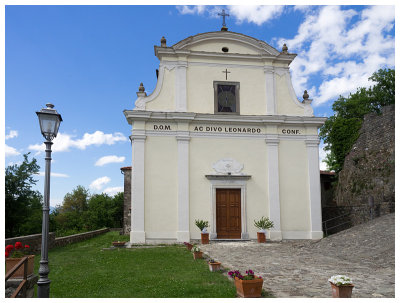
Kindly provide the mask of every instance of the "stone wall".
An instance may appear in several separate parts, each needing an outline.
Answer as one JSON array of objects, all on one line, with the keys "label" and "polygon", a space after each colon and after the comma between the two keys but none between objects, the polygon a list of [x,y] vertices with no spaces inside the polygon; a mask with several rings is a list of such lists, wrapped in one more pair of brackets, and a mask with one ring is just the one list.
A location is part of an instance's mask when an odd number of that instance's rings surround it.
[{"label": "stone wall", "polygon": [[122,167],[121,170],[123,172],[124,176],[124,201],[123,222],[123,231],[122,229],[123,234],[130,234],[131,228],[131,171],[131,167]]},{"label": "stone wall", "polygon": [[[60,237],[56,238],[54,232],[49,232],[48,247],[50,249],[56,247],[64,246],[68,244],[79,242],[96,236],[105,233],[109,231],[109,227],[101,229],[84,233],[72,235],[64,237]],[[35,234],[33,235],[24,236],[18,237],[5,239],[5,246],[9,245],[9,244],[13,245],[17,242],[21,242],[24,245],[29,245],[30,249],[29,253],[35,254],[40,253],[41,249],[41,244],[42,234]]]},{"label": "stone wall", "polygon": [[[42,234],[34,234],[32,235],[23,236],[5,239],[5,246],[10,245],[15,245],[16,242],[20,242],[24,245],[28,245],[30,246],[29,253],[33,254],[40,253],[41,249],[41,246]],[[49,235],[48,242],[49,248],[53,247],[56,238],[55,236],[55,232],[50,232]]]},{"label": "stone wall", "polygon": [[52,247],[59,247],[74,243],[83,241],[94,237],[108,232],[111,230],[108,228],[104,228],[98,230],[82,233],[68,236],[55,238],[55,240],[53,244],[52,242]]},{"label": "stone wall", "polygon": [[[336,187],[334,199],[337,207],[323,207],[323,221],[338,215],[345,215],[352,225],[356,225],[369,220],[371,213],[375,216],[378,216],[395,211],[395,109],[394,104],[383,108],[381,114],[372,113],[365,115],[363,124],[360,130],[360,135],[349,154],[346,156],[343,169],[339,174],[338,182]],[[369,197],[373,197],[374,203],[371,209],[369,203]]]}]

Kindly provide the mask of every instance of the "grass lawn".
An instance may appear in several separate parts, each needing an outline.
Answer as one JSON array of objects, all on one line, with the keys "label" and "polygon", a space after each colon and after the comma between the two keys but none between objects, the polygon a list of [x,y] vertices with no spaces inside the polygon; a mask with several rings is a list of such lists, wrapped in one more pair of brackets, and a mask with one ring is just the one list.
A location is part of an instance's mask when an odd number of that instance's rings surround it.
[{"label": "grass lawn", "polygon": [[[49,254],[50,280],[50,297],[57,298],[118,298],[157,297],[161,298],[176,297],[200,298],[211,297],[236,297],[235,285],[223,274],[210,272],[206,260],[194,260],[192,254],[182,245],[171,245],[162,247],[104,250],[101,249],[110,247],[113,240],[129,241],[128,236],[121,236],[116,232],[109,232],[86,241],[50,250]],[[40,256],[35,257],[35,272],[38,272]]]}]

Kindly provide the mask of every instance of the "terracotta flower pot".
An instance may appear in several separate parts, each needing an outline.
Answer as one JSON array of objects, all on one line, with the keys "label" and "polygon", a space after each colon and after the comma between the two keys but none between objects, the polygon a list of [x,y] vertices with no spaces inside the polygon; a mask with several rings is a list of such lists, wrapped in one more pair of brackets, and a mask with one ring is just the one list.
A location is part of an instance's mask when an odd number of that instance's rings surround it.
[{"label": "terracotta flower pot", "polygon": [[266,236],[264,232],[257,232],[257,237],[258,243],[265,243],[266,241]]},{"label": "terracotta flower pot", "polygon": [[[22,260],[22,258],[6,258],[6,273],[10,270]],[[27,270],[27,276],[29,276],[33,274],[34,270],[34,261],[35,255],[28,255]],[[10,277],[13,279],[23,279],[24,275],[24,266],[22,266]]]},{"label": "terracotta flower pot", "polygon": [[200,252],[193,252],[193,256],[195,260],[198,259],[202,259],[203,257],[203,252],[199,251]]},{"label": "terracotta flower pot", "polygon": [[209,269],[211,272],[215,272],[220,271],[221,262],[210,262],[208,263],[209,265]]},{"label": "terracotta flower pot", "polygon": [[111,243],[114,245],[112,246],[117,247],[124,247],[126,243],[125,241],[116,241]]},{"label": "terracotta flower pot", "polygon": [[209,244],[209,233],[201,233],[201,243],[204,244]]},{"label": "terracotta flower pot", "polygon": [[241,280],[236,277],[235,278],[235,284],[237,292],[237,295],[244,298],[250,298],[261,297],[262,286],[263,284],[263,279],[261,278],[257,278],[253,280]]},{"label": "terracotta flower pot", "polygon": [[352,290],[354,286],[353,284],[343,285],[338,286],[330,282],[332,290],[332,297],[335,298],[351,298],[352,294]]}]

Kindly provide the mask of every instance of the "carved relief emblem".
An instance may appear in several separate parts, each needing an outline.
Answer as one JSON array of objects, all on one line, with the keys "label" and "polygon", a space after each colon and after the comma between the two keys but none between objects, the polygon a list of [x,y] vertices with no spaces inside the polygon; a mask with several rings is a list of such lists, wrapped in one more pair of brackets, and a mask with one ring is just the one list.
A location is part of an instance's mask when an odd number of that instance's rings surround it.
[{"label": "carved relief emblem", "polygon": [[243,169],[244,165],[231,158],[225,158],[227,159],[222,159],[213,164],[213,168],[217,174],[242,174],[241,172]]}]

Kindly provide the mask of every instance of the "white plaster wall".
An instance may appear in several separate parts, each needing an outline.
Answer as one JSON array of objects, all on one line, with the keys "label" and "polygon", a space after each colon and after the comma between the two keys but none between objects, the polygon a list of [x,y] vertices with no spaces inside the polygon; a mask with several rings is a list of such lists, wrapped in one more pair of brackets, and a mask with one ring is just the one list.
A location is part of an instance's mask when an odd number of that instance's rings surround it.
[{"label": "white plaster wall", "polygon": [[291,95],[289,91],[288,83],[285,75],[279,76],[277,73],[275,78],[276,88],[276,98],[277,110],[277,114],[287,115],[300,116],[304,116],[304,108],[296,104],[293,100]]},{"label": "white plaster wall", "polygon": [[287,141],[281,140],[279,144],[279,167],[281,214],[281,227],[282,231],[297,232],[303,232],[303,234],[307,234],[310,230],[310,206],[308,188],[308,179],[307,152],[305,144],[303,141]]},{"label": "white plaster wall", "polygon": [[268,216],[267,185],[266,173],[267,165],[266,147],[264,139],[237,139],[215,138],[191,138],[189,155],[190,167],[190,230],[191,238],[196,239],[200,239],[200,232],[194,223],[195,219],[201,219],[211,221],[211,195],[210,191],[211,185],[209,180],[204,177],[208,174],[216,174],[211,165],[223,158],[232,158],[244,164],[243,173],[253,176],[247,182],[247,224],[250,238],[256,238],[256,230],[253,225],[253,220],[261,218],[261,216]]},{"label": "white plaster wall", "polygon": [[[167,68],[165,68],[164,71],[163,81],[160,93],[151,101],[146,103],[146,110],[153,111],[175,111],[175,68],[170,70]],[[160,75],[158,80],[160,82]]]},{"label": "white plaster wall", "polygon": [[177,224],[177,143],[175,137],[156,137],[148,136],[145,143],[145,226],[146,238],[154,238],[156,232],[158,237],[169,238],[171,237],[176,238]]},{"label": "white plaster wall", "polygon": [[224,54],[223,53],[225,52],[222,52],[222,47],[228,47],[229,49],[229,54],[259,54],[259,51],[254,48],[248,46],[248,45],[238,42],[234,42],[228,41],[224,42],[221,38],[219,41],[213,42],[209,40],[205,42],[201,42],[194,44],[189,47],[190,50],[195,51],[215,52]]},{"label": "white plaster wall", "polygon": [[[193,65],[189,65],[187,75],[188,107],[188,112],[205,113],[214,113],[214,92],[213,81],[225,81],[240,82],[240,88],[239,94],[240,102],[240,115],[250,115],[265,114],[266,103],[265,98],[266,89],[265,86],[265,77],[263,69],[259,68],[248,68],[217,66]],[[223,72],[227,68],[228,70],[228,80]]]}]

